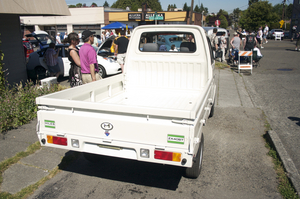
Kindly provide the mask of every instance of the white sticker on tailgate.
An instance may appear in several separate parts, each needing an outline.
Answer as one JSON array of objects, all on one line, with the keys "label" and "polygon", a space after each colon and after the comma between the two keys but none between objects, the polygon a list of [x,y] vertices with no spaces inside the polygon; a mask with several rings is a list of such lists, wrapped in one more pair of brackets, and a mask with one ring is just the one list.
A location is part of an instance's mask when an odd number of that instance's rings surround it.
[{"label": "white sticker on tailgate", "polygon": [[168,135],[167,139],[168,143],[183,144],[184,144],[184,136],[177,135],[173,135],[169,134]]},{"label": "white sticker on tailgate", "polygon": [[55,121],[45,120],[44,119],[45,127],[48,128],[55,128]]}]

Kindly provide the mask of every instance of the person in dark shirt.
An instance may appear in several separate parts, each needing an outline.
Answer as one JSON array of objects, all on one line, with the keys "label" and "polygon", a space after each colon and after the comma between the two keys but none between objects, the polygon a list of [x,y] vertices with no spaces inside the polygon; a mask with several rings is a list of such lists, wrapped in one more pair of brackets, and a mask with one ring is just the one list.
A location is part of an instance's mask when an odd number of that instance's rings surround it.
[{"label": "person in dark shirt", "polygon": [[126,56],[127,48],[129,41],[127,37],[125,36],[125,32],[123,29],[120,33],[121,35],[122,36],[116,39],[114,43],[115,43],[115,56],[117,56],[117,61],[120,65],[123,73],[123,71],[125,58]]},{"label": "person in dark shirt", "polygon": [[256,38],[255,35],[250,34],[249,36],[248,34],[244,40],[244,50],[246,51],[250,51],[254,49],[255,44],[256,44],[258,43]]}]

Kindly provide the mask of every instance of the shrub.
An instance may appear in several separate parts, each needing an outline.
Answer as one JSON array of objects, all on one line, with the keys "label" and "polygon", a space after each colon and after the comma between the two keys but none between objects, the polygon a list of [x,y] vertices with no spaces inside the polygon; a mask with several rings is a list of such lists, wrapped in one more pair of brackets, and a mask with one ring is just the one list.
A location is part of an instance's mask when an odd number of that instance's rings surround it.
[{"label": "shrub", "polygon": [[45,87],[40,88],[38,85],[34,85],[33,81],[27,81],[24,85],[21,83],[15,85],[12,89],[7,86],[4,87],[4,92],[1,93],[0,98],[1,103],[0,106],[0,129],[1,133],[27,123],[31,121],[32,119],[36,118],[37,112],[37,106],[35,103],[35,99],[36,97],[55,92],[64,89],[64,88],[57,84],[52,85],[49,89]]}]

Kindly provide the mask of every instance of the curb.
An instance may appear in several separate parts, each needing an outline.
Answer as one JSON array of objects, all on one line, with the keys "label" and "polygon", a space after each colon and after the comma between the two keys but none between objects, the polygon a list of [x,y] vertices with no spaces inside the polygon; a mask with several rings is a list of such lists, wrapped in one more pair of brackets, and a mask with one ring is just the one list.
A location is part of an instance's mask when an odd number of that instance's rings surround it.
[{"label": "curb", "polygon": [[283,163],[283,165],[287,173],[287,176],[293,185],[295,190],[299,196],[300,192],[300,176],[292,160],[285,149],[283,144],[275,131],[271,130],[267,132],[267,138],[274,147],[277,152],[279,156],[279,157]]}]

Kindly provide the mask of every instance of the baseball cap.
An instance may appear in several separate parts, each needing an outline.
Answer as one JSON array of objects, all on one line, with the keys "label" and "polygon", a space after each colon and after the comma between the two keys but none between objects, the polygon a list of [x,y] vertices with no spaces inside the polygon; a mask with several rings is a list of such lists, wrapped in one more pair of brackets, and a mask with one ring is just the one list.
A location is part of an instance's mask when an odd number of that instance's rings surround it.
[{"label": "baseball cap", "polygon": [[82,40],[84,40],[94,34],[96,33],[94,32],[89,31],[91,30],[86,30],[82,32],[82,38],[81,36]]}]

